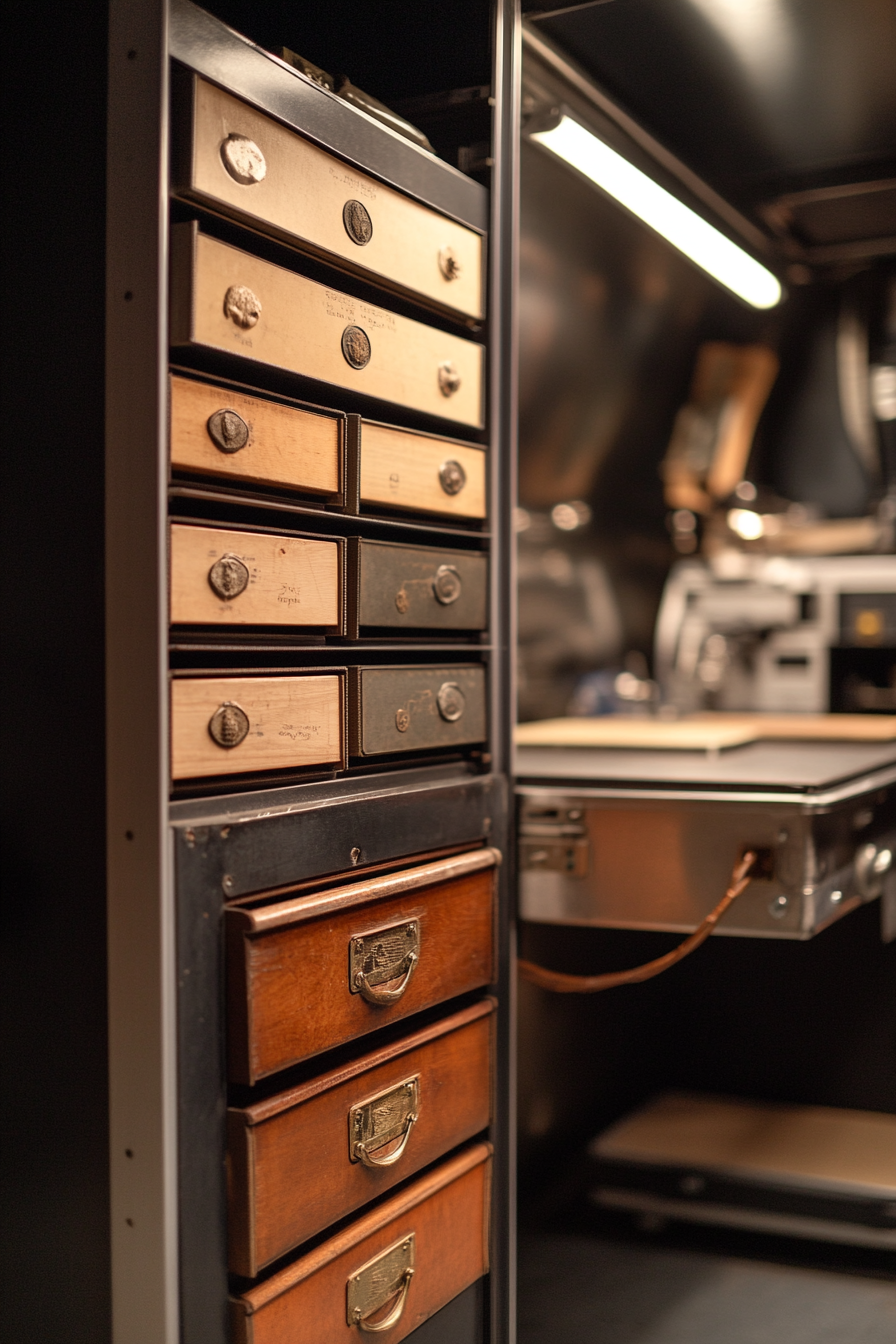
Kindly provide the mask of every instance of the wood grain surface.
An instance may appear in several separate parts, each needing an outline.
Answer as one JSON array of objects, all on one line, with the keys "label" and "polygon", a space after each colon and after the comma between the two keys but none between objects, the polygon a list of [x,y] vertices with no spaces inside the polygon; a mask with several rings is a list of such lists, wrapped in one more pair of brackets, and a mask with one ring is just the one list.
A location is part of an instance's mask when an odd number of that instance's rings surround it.
[{"label": "wood grain surface", "polygon": [[[229,1215],[230,1268],[236,1273],[254,1277],[259,1269],[485,1129],[490,1118],[492,1000],[485,1000],[335,1071],[249,1108],[228,1111]],[[401,1157],[394,1166],[370,1169],[350,1157],[350,1108],[411,1078],[418,1079],[417,1119]],[[380,1156],[387,1156],[399,1145],[397,1140],[383,1146]]]},{"label": "wood grain surface", "polygon": [[302,1258],[230,1302],[234,1344],[348,1344],[364,1336],[346,1321],[346,1291],[349,1278],[371,1259],[411,1232],[415,1237],[415,1271],[400,1320],[392,1329],[378,1336],[388,1344],[397,1344],[460,1292],[488,1271],[488,1220],[490,1192],[491,1146],[479,1143],[431,1171]]},{"label": "wood grain surface", "polygon": [[[364,421],[362,425],[360,453],[360,497],[362,503],[385,505],[392,508],[474,519],[485,519],[487,510],[486,495],[486,453],[484,449],[431,438],[390,426]],[[447,494],[440,484],[439,471],[445,461],[458,461],[466,476],[466,483],[456,495]]]},{"label": "wood grain surface", "polygon": [[[180,779],[261,770],[340,763],[344,758],[344,695],[342,674],[330,673],[323,675],[281,677],[175,678],[171,686],[171,749],[173,778]],[[249,719],[249,732],[243,741],[231,748],[219,746],[208,729],[214,713],[226,702],[237,704]]]},{"label": "wood grain surface", "polygon": [[[174,375],[170,379],[170,455],[172,468],[254,483],[288,487],[305,492],[336,496],[341,489],[341,416],[330,417]],[[246,423],[249,433],[246,446],[234,453],[220,451],[209,433],[208,422],[220,410],[234,411]]]}]

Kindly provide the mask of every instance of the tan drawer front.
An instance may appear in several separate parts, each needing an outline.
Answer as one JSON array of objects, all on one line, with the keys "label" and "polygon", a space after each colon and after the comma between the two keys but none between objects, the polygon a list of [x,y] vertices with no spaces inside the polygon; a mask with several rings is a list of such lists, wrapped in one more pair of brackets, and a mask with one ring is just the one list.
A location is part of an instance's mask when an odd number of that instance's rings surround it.
[{"label": "tan drawer front", "polygon": [[350,754],[364,756],[428,749],[441,749],[482,742],[486,737],[486,684],[484,666],[464,666],[395,668],[385,667],[350,669]]},{"label": "tan drawer front", "polygon": [[172,341],[176,345],[193,344],[220,350],[422,412],[472,426],[482,425],[483,347],[352,298],[202,234],[190,223],[172,229],[173,257]]},{"label": "tan drawer front", "polygon": [[276,485],[332,496],[341,492],[342,417],[321,415],[172,375],[170,382],[170,451],[172,468],[255,483]]},{"label": "tan drawer front", "polygon": [[301,241],[445,307],[473,317],[483,316],[483,240],[476,232],[452,221],[363,174],[237,99],[198,78],[194,79],[192,154],[182,189],[292,241]]},{"label": "tan drawer front", "polygon": [[488,560],[484,554],[441,550],[361,540],[350,544],[351,623],[358,628],[481,630],[487,625],[487,592]]},{"label": "tan drawer front", "polygon": [[339,763],[343,760],[343,676],[338,673],[299,677],[183,678],[172,681],[171,707],[172,775],[177,779]]},{"label": "tan drawer front", "polygon": [[366,421],[362,425],[360,455],[360,497],[362,504],[379,505],[421,513],[432,513],[471,519],[484,519],[486,515],[486,454],[483,449],[441,440]]},{"label": "tan drawer front", "polygon": [[230,909],[226,914],[228,949],[228,1060],[231,1080],[250,1085],[283,1068],[492,981],[495,874],[500,855],[486,848],[367,881],[250,910]]},{"label": "tan drawer front", "polygon": [[249,1108],[228,1112],[230,1269],[252,1278],[266,1265],[482,1131],[490,1122],[491,1000],[484,1001],[348,1065]]},{"label": "tan drawer front", "polygon": [[259,534],[175,524],[171,528],[171,621],[177,623],[224,625],[250,624],[340,629],[340,547],[337,541]]},{"label": "tan drawer front", "polygon": [[364,1336],[363,1323],[370,1327],[391,1317],[395,1322],[383,1337],[396,1344],[488,1271],[490,1168],[491,1146],[479,1143],[440,1166],[275,1275],[231,1301],[231,1319],[235,1344],[345,1344]]}]

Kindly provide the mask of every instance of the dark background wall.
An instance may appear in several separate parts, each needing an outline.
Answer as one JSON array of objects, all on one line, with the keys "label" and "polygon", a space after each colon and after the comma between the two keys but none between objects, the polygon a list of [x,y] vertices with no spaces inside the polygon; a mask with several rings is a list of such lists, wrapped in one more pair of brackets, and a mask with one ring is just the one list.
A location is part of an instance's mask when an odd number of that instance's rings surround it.
[{"label": "dark background wall", "polygon": [[106,1051],[103,640],[103,435],[106,5],[31,2],[8,11],[4,21],[5,169],[3,463],[3,686],[0,716],[3,734],[2,1073],[3,1337],[21,1344],[102,1344],[110,1335],[108,1216]]}]

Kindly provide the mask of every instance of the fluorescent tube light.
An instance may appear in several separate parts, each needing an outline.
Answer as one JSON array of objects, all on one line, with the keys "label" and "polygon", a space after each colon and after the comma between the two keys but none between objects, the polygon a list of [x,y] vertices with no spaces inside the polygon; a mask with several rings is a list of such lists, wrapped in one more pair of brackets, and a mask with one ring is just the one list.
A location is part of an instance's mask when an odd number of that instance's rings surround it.
[{"label": "fluorescent tube light", "polygon": [[715,279],[753,307],[763,309],[774,307],[782,298],[781,285],[773,274],[718,230],[572,118],[563,115],[557,126],[549,130],[533,132],[530,137],[576,169],[644,222]]}]

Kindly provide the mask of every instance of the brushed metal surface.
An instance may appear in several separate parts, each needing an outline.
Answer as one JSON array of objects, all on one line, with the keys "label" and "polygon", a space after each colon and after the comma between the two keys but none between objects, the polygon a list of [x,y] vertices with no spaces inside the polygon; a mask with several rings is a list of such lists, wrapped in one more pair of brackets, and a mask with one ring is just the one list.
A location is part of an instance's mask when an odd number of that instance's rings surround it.
[{"label": "brushed metal surface", "polygon": [[351,597],[357,628],[374,627],[395,629],[483,630],[487,624],[488,559],[484,553],[445,550],[372,541],[362,539],[352,545],[349,556]]},{"label": "brushed metal surface", "polygon": [[[350,669],[350,726],[352,754],[365,756],[425,749],[454,747],[476,743],[486,739],[486,669],[481,665],[434,667],[373,667]],[[463,698],[463,711],[457,719],[447,720],[440,711],[439,694],[446,685],[457,689]]]}]

